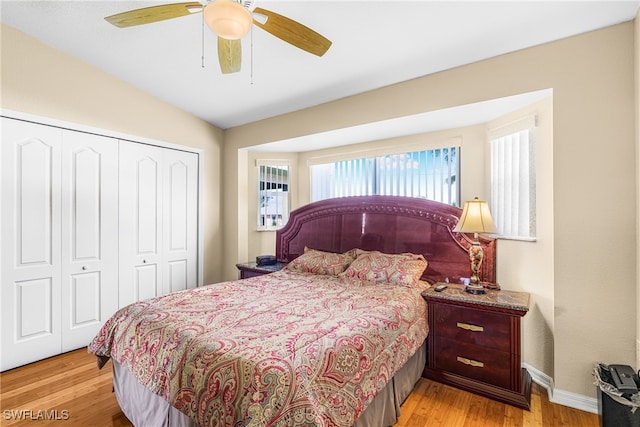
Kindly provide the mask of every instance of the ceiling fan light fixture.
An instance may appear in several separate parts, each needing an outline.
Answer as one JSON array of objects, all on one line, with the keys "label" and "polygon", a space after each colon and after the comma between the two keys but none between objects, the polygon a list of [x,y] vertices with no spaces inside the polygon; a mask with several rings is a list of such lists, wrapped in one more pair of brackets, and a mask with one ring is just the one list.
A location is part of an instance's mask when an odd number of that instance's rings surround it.
[{"label": "ceiling fan light fixture", "polygon": [[234,0],[215,0],[205,6],[204,11],[204,18],[211,30],[220,37],[229,40],[236,40],[242,38],[249,30],[252,24],[253,20],[252,16],[248,9],[241,4]]}]

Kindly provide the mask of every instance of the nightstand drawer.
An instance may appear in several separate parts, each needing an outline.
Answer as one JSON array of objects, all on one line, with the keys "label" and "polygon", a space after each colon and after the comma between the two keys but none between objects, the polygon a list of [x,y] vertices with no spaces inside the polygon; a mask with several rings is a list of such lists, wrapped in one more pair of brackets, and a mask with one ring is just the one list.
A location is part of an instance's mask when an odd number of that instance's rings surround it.
[{"label": "nightstand drawer", "polygon": [[504,388],[511,388],[511,362],[510,353],[463,343],[441,337],[436,337],[438,352],[435,356],[435,369],[446,371],[472,379]]},{"label": "nightstand drawer", "polygon": [[436,306],[434,331],[439,336],[455,340],[462,343],[468,343],[508,352],[510,351],[510,328],[509,317],[502,314],[489,312],[470,308],[465,308],[442,304]]}]

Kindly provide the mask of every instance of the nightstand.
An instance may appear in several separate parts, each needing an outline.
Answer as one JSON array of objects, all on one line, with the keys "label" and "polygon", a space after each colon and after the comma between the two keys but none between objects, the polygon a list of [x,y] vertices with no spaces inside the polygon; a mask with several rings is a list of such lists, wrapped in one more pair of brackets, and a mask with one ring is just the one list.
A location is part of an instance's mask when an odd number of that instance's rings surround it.
[{"label": "nightstand", "polygon": [[429,328],[427,365],[424,372],[425,377],[525,409],[530,409],[531,376],[521,365],[521,319],[529,309],[529,293],[500,290],[487,290],[487,294],[475,295],[464,292],[464,285],[448,284],[448,288],[440,292],[434,292],[435,285],[422,293],[428,305],[428,320]]},{"label": "nightstand", "polygon": [[235,264],[239,271],[239,278],[244,279],[271,273],[280,270],[287,264],[283,262],[277,262],[276,264],[270,265],[258,266],[256,262],[248,262],[246,263],[241,263]]}]

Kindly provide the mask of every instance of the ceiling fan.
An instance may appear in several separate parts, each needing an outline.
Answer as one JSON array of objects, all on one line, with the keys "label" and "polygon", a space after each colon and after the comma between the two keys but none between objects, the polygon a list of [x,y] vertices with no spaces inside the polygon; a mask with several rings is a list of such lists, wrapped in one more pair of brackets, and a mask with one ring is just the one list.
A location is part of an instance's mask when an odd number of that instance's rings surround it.
[{"label": "ceiling fan", "polygon": [[249,12],[254,0],[213,0],[204,4],[197,2],[188,2],[160,5],[127,11],[106,17],[106,21],[121,28],[147,24],[202,12],[208,25],[218,37],[218,57],[221,71],[226,74],[240,71],[241,63],[241,44],[240,40],[249,30],[252,24],[289,43],[303,50],[321,57],[331,46],[332,42],[313,30],[296,21],[271,11],[257,7]]}]

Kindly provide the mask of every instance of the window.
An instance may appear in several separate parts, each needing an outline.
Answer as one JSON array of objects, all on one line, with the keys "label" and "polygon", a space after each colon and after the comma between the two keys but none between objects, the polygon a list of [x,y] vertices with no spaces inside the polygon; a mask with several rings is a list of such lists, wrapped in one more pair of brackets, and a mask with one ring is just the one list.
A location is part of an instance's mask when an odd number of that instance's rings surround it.
[{"label": "window", "polygon": [[536,236],[536,193],[534,136],[535,126],[535,117],[529,117],[506,127],[490,132],[491,172],[491,200],[490,204],[493,218],[501,237],[506,238],[526,240],[533,240]]},{"label": "window", "polygon": [[259,165],[258,178],[258,214],[257,225],[259,230],[275,230],[281,227],[287,223],[289,215],[289,165]]},{"label": "window", "polygon": [[311,201],[337,197],[365,195],[394,195],[425,198],[459,206],[459,186],[458,178],[459,164],[459,147],[444,148],[387,155],[376,157],[347,160],[311,166]]}]

